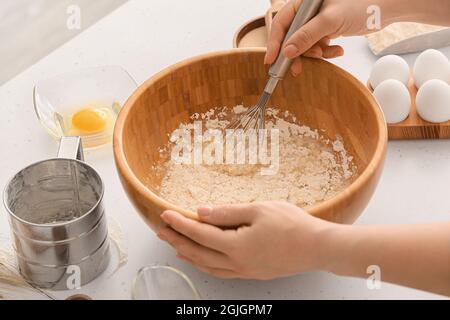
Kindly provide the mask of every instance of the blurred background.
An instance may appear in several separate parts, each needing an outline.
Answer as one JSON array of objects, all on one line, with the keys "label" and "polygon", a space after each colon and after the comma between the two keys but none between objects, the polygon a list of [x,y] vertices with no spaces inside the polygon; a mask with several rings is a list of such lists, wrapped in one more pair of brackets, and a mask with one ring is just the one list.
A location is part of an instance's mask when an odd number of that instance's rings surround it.
[{"label": "blurred background", "polygon": [[[6,0],[0,0],[0,86],[4,83],[27,68],[70,39],[127,1],[127,0]],[[80,9],[81,29],[68,29],[67,21],[71,15],[68,11],[68,8],[75,5]]]}]

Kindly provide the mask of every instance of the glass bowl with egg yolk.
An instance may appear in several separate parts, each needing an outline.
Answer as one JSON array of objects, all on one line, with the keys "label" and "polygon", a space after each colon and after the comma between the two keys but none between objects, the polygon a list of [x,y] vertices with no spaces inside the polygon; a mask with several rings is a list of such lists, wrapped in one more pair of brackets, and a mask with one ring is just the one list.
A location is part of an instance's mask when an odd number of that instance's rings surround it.
[{"label": "glass bowl with egg yolk", "polygon": [[115,120],[117,115],[120,110],[120,105],[115,102],[110,106],[105,106],[93,104],[79,107],[71,116],[65,118],[64,129],[66,136],[80,136],[84,140],[83,144],[87,147],[93,147],[102,145],[110,142],[114,127]]},{"label": "glass bowl with egg yolk", "polygon": [[34,86],[33,99],[35,112],[42,126],[52,137],[59,139],[63,136],[81,136],[84,148],[97,147],[111,142],[116,118],[122,106],[137,87],[136,81],[120,66],[104,66],[77,70],[40,81]]}]

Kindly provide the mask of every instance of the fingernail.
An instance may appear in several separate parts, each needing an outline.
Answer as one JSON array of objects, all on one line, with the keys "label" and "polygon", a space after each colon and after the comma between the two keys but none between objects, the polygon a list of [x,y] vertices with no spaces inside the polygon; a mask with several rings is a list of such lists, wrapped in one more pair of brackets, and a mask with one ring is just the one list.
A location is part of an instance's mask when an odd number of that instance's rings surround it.
[{"label": "fingernail", "polygon": [[293,44],[289,44],[289,45],[285,47],[284,52],[284,53],[287,58],[295,58],[298,53],[298,48],[297,46]]},{"label": "fingernail", "polygon": [[318,50],[314,50],[310,53],[315,57],[320,57],[322,56],[322,52]]},{"label": "fingernail", "polygon": [[170,212],[166,211],[161,214],[161,218],[164,222],[169,223],[170,217]]},{"label": "fingernail", "polygon": [[210,215],[212,211],[212,207],[210,206],[201,206],[203,207],[199,207],[197,210],[198,215],[202,217],[206,217]]},{"label": "fingernail", "polygon": [[168,240],[167,239],[166,235],[163,233],[161,232],[157,234],[158,238],[159,238],[164,241]]},{"label": "fingernail", "polygon": [[190,263],[190,261],[184,257],[178,254],[176,254],[176,258],[180,260],[185,262]]}]

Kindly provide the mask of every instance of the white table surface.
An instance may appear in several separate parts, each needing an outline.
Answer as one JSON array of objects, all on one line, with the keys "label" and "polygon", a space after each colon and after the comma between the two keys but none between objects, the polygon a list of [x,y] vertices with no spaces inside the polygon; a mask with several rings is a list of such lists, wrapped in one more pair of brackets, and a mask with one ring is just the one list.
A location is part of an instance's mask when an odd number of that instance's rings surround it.
[{"label": "white table surface", "polygon": [[[6,181],[21,168],[36,161],[54,156],[57,150],[57,143],[42,130],[34,114],[32,102],[32,87],[40,79],[77,68],[112,64],[125,67],[140,84],[161,69],[183,59],[202,53],[230,48],[234,33],[242,23],[265,12],[268,5],[265,0],[232,0],[222,1],[200,0],[187,1],[183,0],[160,1],[152,0],[132,0],[127,3],[7,83],[0,87],[0,189],[4,188]],[[111,147],[86,153],[86,160],[100,172],[106,184],[105,201],[108,215],[119,221],[125,231],[129,252],[129,262],[112,277],[100,277],[79,291],[100,299],[129,299],[131,282],[137,270],[143,266],[155,264],[168,264],[182,270],[190,276],[204,298],[227,299],[267,298],[272,299],[430,299],[441,297],[420,291],[384,283],[379,291],[367,289],[365,280],[339,277],[326,273],[316,272],[270,281],[259,281],[223,280],[213,278],[176,259],[172,249],[160,241],[141,220],[128,200],[122,188],[115,170]],[[450,220],[450,141],[406,141],[390,143],[384,171],[377,190],[371,202],[357,223],[362,224],[385,224],[418,223]],[[372,65],[376,59],[370,52],[364,38],[354,37],[336,41],[345,47],[347,55],[333,61],[366,83]],[[9,231],[4,207],[0,211],[0,237],[8,237]],[[63,298],[74,292],[58,292],[55,296]],[[407,57],[409,63],[414,62],[415,54]],[[450,47],[442,50],[449,57]],[[39,43],[29,43],[33,47]]]}]

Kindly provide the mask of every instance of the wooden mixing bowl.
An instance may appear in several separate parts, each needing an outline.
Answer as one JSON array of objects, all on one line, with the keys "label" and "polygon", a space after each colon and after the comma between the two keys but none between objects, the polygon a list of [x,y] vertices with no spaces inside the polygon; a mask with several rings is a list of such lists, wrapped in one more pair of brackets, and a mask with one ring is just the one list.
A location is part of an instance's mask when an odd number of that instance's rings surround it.
[{"label": "wooden mixing bowl", "polygon": [[[158,196],[157,189],[163,177],[151,168],[159,158],[159,149],[168,142],[168,134],[178,127],[181,122],[188,122],[191,114],[204,112],[215,106],[235,106],[239,104],[250,106],[256,103],[266,83],[268,69],[263,65],[264,49],[247,49],[234,49],[229,51],[207,54],[184,61],[168,68],[149,79],[131,96],[118,116],[114,134],[114,150],[116,165],[123,185],[129,197],[146,222],[155,230],[162,225],[159,215],[166,209],[173,209],[191,218],[197,218],[195,213],[176,206]],[[358,170],[358,176],[352,184],[334,198],[305,209],[314,216],[340,223],[352,223],[365,208],[375,189],[382,171],[387,145],[387,131],[383,115],[373,96],[364,85],[347,72],[332,64],[322,60],[304,59],[303,72],[297,79],[289,74],[278,86],[269,102],[269,106],[276,106],[283,110],[289,110],[303,123],[313,128],[324,129],[324,134],[332,139],[341,136],[348,151],[353,157]]]}]

